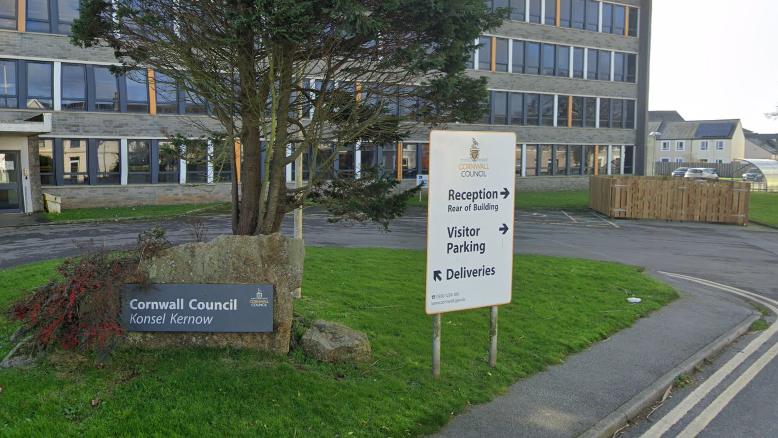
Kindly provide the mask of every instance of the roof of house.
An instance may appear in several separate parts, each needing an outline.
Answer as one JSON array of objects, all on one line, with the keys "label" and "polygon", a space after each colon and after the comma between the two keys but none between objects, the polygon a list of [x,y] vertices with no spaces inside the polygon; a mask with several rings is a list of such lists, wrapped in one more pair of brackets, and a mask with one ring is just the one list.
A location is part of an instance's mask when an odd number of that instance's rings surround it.
[{"label": "roof of house", "polygon": [[658,140],[685,140],[708,139],[732,139],[740,123],[740,119],[732,119],[730,120],[719,120],[685,121],[678,122],[670,121],[653,121],[649,122],[649,132],[659,132]]},{"label": "roof of house", "polygon": [[673,122],[682,122],[686,120],[676,111],[649,111],[649,122],[660,122],[664,121]]},{"label": "roof of house", "polygon": [[772,154],[778,154],[778,134],[760,134],[745,130],[745,136],[747,140],[756,145],[764,149]]}]

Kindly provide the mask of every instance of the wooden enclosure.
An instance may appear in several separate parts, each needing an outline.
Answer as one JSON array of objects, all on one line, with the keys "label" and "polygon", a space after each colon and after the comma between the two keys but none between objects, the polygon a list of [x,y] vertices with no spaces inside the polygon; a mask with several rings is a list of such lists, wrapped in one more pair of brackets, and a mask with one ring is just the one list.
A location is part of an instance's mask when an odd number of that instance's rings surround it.
[{"label": "wooden enclosure", "polygon": [[592,176],[590,180],[589,197],[589,207],[612,218],[654,219],[663,220],[709,222],[744,225],[748,224],[748,215],[750,191],[749,183],[725,181],[691,180],[687,178],[675,178],[628,176]]}]

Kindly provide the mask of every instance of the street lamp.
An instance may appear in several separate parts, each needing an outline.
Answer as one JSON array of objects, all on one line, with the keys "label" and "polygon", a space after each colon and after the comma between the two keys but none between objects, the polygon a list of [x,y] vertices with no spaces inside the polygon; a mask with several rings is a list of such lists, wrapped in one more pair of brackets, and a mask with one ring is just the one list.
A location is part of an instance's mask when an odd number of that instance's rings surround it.
[{"label": "street lamp", "polygon": [[655,176],[655,167],[654,160],[656,149],[656,147],[657,137],[661,137],[662,133],[657,131],[649,132],[649,136],[653,137],[654,141],[653,142],[653,148],[652,148],[650,164],[651,174],[650,176]]}]

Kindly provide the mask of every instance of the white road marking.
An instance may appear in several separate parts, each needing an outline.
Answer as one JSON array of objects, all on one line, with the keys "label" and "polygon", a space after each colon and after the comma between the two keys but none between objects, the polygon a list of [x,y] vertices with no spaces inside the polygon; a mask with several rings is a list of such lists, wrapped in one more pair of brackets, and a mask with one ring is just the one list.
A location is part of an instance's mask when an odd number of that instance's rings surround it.
[{"label": "white road marking", "polygon": [[[773,324],[744,348],[742,352],[732,358],[696,389],[683,401],[641,436],[645,438],[658,438],[665,434],[669,429],[679,421],[730,374],[747,359],[753,354],[778,331],[778,324]],[[659,271],[662,275],[694,282],[722,290],[759,302],[767,307],[772,311],[778,313],[778,302],[749,292],[703,279]],[[698,431],[690,430],[688,436],[685,431],[678,436],[685,437],[695,437],[704,427]],[[712,415],[714,411],[708,411],[708,415]],[[721,406],[722,410],[726,403]],[[702,424],[702,419],[698,426]],[[711,421],[709,419],[705,425]]]}]

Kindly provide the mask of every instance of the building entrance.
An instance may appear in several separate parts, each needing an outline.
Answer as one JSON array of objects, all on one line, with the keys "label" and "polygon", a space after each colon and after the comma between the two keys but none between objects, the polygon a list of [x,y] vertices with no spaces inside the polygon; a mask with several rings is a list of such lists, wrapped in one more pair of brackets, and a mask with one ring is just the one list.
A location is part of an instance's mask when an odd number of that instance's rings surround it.
[{"label": "building entrance", "polygon": [[22,182],[19,153],[16,151],[4,151],[0,150],[0,214],[5,213],[18,213],[22,211],[22,198]]}]

